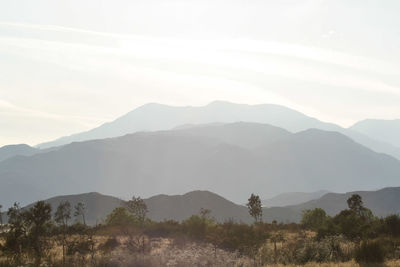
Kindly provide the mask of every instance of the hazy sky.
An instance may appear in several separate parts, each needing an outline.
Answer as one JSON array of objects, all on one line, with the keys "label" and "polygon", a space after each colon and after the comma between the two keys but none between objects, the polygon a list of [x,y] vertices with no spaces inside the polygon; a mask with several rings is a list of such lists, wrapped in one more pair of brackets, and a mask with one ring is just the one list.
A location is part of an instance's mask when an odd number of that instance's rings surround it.
[{"label": "hazy sky", "polygon": [[1,0],[0,8],[0,145],[15,143],[35,144],[95,127],[104,122],[112,120],[145,103],[154,102],[175,105],[203,105],[216,99],[242,103],[269,103],[282,104],[323,120],[346,126],[365,118],[400,119],[400,1],[336,0],[289,0],[141,0],[115,0],[111,1],[83,0]]}]

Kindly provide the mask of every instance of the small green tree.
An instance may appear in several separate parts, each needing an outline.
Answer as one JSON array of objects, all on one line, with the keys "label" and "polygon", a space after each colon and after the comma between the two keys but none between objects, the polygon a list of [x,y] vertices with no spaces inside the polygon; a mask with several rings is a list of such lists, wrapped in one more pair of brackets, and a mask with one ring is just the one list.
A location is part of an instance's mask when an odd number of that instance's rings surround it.
[{"label": "small green tree", "polygon": [[84,203],[83,202],[79,202],[75,205],[74,210],[75,208],[74,216],[76,217],[81,216],[83,224],[86,226],[85,213],[86,208]]},{"label": "small green tree", "polygon": [[51,205],[42,201],[38,201],[34,206],[24,213],[24,217],[28,226],[27,237],[29,241],[30,248],[35,258],[35,265],[40,266],[42,258],[46,255],[47,252],[50,247],[50,244],[48,239],[48,235],[51,223]]},{"label": "small green tree", "polygon": [[142,198],[133,196],[132,199],[126,202],[126,207],[129,212],[133,214],[142,226],[145,221],[147,212],[148,212],[147,206],[143,199]]},{"label": "small green tree", "polygon": [[68,222],[71,217],[71,206],[70,202],[66,201],[59,203],[59,205],[55,213],[55,217],[54,218],[56,223],[61,227],[62,233],[62,241],[61,239],[62,247],[62,254],[63,266],[65,266],[66,243],[67,241]]},{"label": "small green tree", "polygon": [[363,208],[363,202],[361,196],[357,194],[353,194],[347,201],[347,202],[349,209],[360,215]]},{"label": "small green tree", "polygon": [[251,194],[250,198],[248,200],[247,206],[249,210],[249,214],[254,218],[256,223],[262,221],[262,207],[260,197],[257,195]]},{"label": "small green tree", "polygon": [[24,216],[19,203],[15,202],[13,207],[9,208],[7,213],[8,219],[9,230],[6,234],[5,239],[4,249],[6,253],[10,256],[15,265],[18,266],[22,264],[22,254],[26,251],[27,247],[27,231]]},{"label": "small green tree", "polygon": [[137,222],[136,217],[129,213],[125,207],[116,207],[108,216],[107,214],[106,223],[108,225],[116,225],[121,226],[132,225],[136,223]]},{"label": "small green tree", "polygon": [[301,222],[302,225],[309,229],[313,230],[317,230],[323,226],[327,219],[327,217],[326,213],[323,209],[319,208],[316,208],[312,210],[307,210],[303,211]]},{"label": "small green tree", "polygon": [[373,214],[369,208],[364,207],[363,202],[361,196],[357,194],[353,194],[347,201],[348,206],[350,210],[354,212],[357,216],[358,217],[362,219],[363,221],[367,222],[371,222],[374,218]]}]

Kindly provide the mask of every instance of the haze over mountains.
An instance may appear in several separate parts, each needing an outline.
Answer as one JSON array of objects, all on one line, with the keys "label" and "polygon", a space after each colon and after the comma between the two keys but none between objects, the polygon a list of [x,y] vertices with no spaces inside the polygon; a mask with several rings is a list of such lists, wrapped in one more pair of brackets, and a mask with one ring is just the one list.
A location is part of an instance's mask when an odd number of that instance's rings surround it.
[{"label": "haze over mountains", "polygon": [[351,129],[355,130],[372,138],[378,140],[390,143],[400,148],[400,119],[396,120],[386,120],[368,119],[359,122],[352,126]]},{"label": "haze over mountains", "polygon": [[262,205],[265,207],[280,207],[299,204],[310,201],[311,200],[317,199],[330,192],[326,190],[318,190],[320,191],[310,192],[286,192],[273,197],[269,199],[262,200]]},{"label": "haze over mountains", "polygon": [[40,150],[36,148],[31,147],[25,144],[21,144],[17,145],[9,145],[1,147],[0,148],[0,161],[2,161],[9,158],[20,155],[21,156],[30,156],[35,154],[39,152]]},{"label": "haze over mountains", "polygon": [[389,187],[374,191],[356,191],[344,193],[343,194],[337,193],[329,193],[322,196],[321,198],[297,205],[289,206],[292,210],[299,211],[307,209],[321,208],[325,210],[327,214],[332,216],[338,213],[342,210],[347,208],[347,204],[346,200],[354,194],[359,194],[362,198],[364,204],[367,208],[371,209],[374,214],[379,217],[382,217],[393,214],[400,214],[400,208],[398,204],[400,200],[400,187]]},{"label": "haze over mountains", "polygon": [[121,136],[130,133],[141,131],[151,131],[168,130],[186,124],[229,123],[242,121],[268,124],[285,129],[292,132],[296,132],[314,128],[331,131],[336,131],[344,134],[350,137],[354,140],[374,150],[374,151],[388,154],[400,159],[400,148],[394,146],[383,141],[378,141],[351,129],[346,129],[331,123],[326,123],[310,117],[291,109],[282,106],[269,104],[257,105],[251,105],[237,104],[220,101],[215,101],[203,107],[176,107],[158,104],[149,104],[142,106],[111,122],[102,125],[89,131],[68,136],[49,142],[37,145],[40,148],[45,148],[67,144],[72,142]]},{"label": "haze over mountains", "polygon": [[211,190],[237,203],[244,203],[252,192],[266,197],[289,191],[313,191],[324,189],[337,192],[361,189],[365,190],[397,185],[400,171],[400,162],[391,156],[377,153],[359,144],[339,133],[312,129],[293,134],[274,126],[252,123],[235,123],[231,124],[215,124],[175,130],[154,132],[144,132],[113,138],[72,143],[53,151],[41,153],[28,157],[16,157],[0,162],[0,176],[2,180],[0,191],[0,202],[6,207],[16,200],[24,204],[52,196],[95,191],[128,199],[133,194],[146,197],[158,194],[180,194],[194,190]]}]

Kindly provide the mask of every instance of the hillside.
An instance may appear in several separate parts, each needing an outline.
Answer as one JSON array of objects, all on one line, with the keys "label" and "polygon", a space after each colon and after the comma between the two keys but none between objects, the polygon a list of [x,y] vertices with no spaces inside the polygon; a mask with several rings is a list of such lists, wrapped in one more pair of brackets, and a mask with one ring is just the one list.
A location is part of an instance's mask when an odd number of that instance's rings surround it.
[{"label": "hillside", "polygon": [[30,156],[35,154],[39,152],[40,150],[29,146],[25,144],[20,144],[18,145],[9,145],[1,147],[0,148],[0,161],[2,161],[15,156]]},{"label": "hillside", "polygon": [[[193,215],[199,215],[201,208],[208,209],[211,211],[210,216],[220,222],[231,220],[238,222],[251,223],[253,220],[249,215],[246,207],[232,202],[214,193],[207,191],[194,191],[181,195],[158,195],[144,199],[149,211],[147,215],[151,219],[155,221],[172,220],[181,221],[188,218]],[[263,208],[263,220],[267,222],[271,222],[275,220],[279,222],[300,222],[302,211],[308,209],[321,208],[325,210],[329,215],[333,216],[347,208],[347,199],[354,194],[358,194],[362,196],[365,206],[371,209],[376,216],[386,216],[392,214],[400,214],[400,209],[397,204],[400,200],[400,187],[394,187],[373,191],[355,191],[341,194],[333,193],[326,194],[320,198],[297,205],[282,207]],[[44,201],[50,203],[54,212],[61,201],[69,201],[73,207],[79,202],[83,202],[86,207],[85,217],[88,224],[93,225],[97,223],[102,223],[108,214],[115,208],[122,205],[122,200],[111,196],[104,195],[97,193],[86,193],[82,194],[59,196],[48,199]],[[24,208],[32,207],[32,203]],[[72,221],[77,220],[74,217]]]},{"label": "hillside", "polygon": [[362,198],[365,206],[370,209],[375,215],[380,217],[385,216],[392,214],[400,214],[400,206],[397,204],[400,203],[400,187],[390,187],[375,191],[355,191],[341,194],[335,193],[329,193],[325,195],[318,199],[307,202],[299,205],[289,207],[296,212],[300,212],[306,209],[321,208],[325,210],[331,216],[336,214],[342,210],[347,208],[347,200],[351,195],[355,194],[359,194]]},{"label": "hillside", "polygon": [[[0,189],[0,203],[6,206],[16,201],[25,204],[54,195],[61,195],[97,191],[107,194],[129,198],[132,194],[147,197],[158,194],[179,194],[195,190],[209,190],[224,196],[237,203],[244,203],[252,192],[265,197],[295,188],[300,191],[315,191],[323,189],[339,192],[360,189],[369,189],[398,185],[399,161],[389,156],[376,153],[338,133],[315,130],[310,130],[294,134],[287,133],[287,137],[252,149],[241,147],[221,141],[218,137],[196,135],[179,130],[170,131],[139,133],[116,138],[73,143],[57,150],[28,157],[19,157],[0,162],[0,175],[2,179],[2,185]],[[255,124],[242,124],[241,127],[251,127],[253,135],[258,136],[257,131],[265,132],[268,127]],[[228,124],[224,126],[231,136],[246,130],[240,131]],[[233,140],[238,143],[243,135],[239,134]],[[219,132],[209,129],[208,133]],[[241,186],[228,186],[234,184]]]},{"label": "hillside", "polygon": [[158,104],[148,104],[140,107],[115,120],[88,131],[57,139],[57,140],[37,145],[41,148],[45,148],[63,145],[78,141],[98,139],[121,136],[132,133],[143,131],[150,131],[169,130],[182,125],[191,124],[225,123],[240,122],[239,121],[267,124],[282,128],[291,132],[298,132],[313,128],[331,131],[337,131],[368,147],[377,152],[385,153],[400,159],[400,148],[388,144],[385,140],[381,141],[377,141],[356,131],[350,129],[346,129],[334,124],[323,122],[286,107],[272,104],[252,105],[237,104],[220,101],[215,101],[205,106],[197,107],[177,107]]},{"label": "hillside", "polygon": [[243,122],[234,122],[236,123],[220,124],[186,126],[183,128],[177,128],[177,131],[186,135],[189,135],[216,139],[222,142],[230,144],[244,148],[253,149],[260,147],[266,146],[275,142],[289,137],[291,133],[283,129],[268,124],[264,124]]},{"label": "hillside", "polygon": [[282,106],[265,104],[263,105],[248,105],[236,104],[220,101],[215,101],[205,106],[199,107],[176,107],[153,103],[144,105],[111,122],[102,125],[89,131],[61,138],[51,142],[39,144],[38,147],[43,148],[62,145],[77,141],[81,141],[121,136],[127,134],[142,131],[151,131],[168,130],[186,124],[204,124],[217,122],[224,123],[229,123],[242,121],[251,122],[266,123],[292,131],[299,131],[311,128],[316,128],[321,127],[333,130],[337,128],[336,126],[318,121],[317,119],[311,118],[291,109]]},{"label": "hillside", "polygon": [[262,203],[264,207],[280,207],[299,204],[310,201],[311,200],[318,199],[322,196],[328,193],[329,193],[329,191],[323,190],[318,190],[320,191],[310,192],[289,192],[283,193],[268,199],[262,200]]},{"label": "hillside", "polygon": [[[88,193],[73,195],[67,195],[54,197],[44,201],[48,203],[52,206],[53,214],[57,208],[60,203],[64,201],[69,201],[71,205],[72,211],[74,211],[74,208],[77,203],[81,202],[85,204],[85,219],[87,224],[92,225],[102,223],[103,219],[105,219],[107,215],[113,211],[113,209],[121,205],[122,202],[123,201],[115,197],[100,194],[95,192],[90,192],[92,193]],[[77,220],[81,221],[81,218],[73,218],[72,221]],[[29,208],[34,205],[31,204],[25,207]]]},{"label": "hillside", "polygon": [[194,191],[181,195],[159,195],[151,197],[145,200],[149,210],[148,217],[157,221],[161,221],[165,219],[171,219],[179,221],[183,220],[193,215],[198,215],[201,208],[208,209],[211,211],[210,216],[221,222],[226,221],[233,218],[235,221],[250,222],[251,220],[246,207],[238,205],[216,194],[206,191]]},{"label": "hillside", "polygon": [[[211,212],[210,216],[216,219],[217,221],[222,222],[232,219],[238,222],[244,222],[248,223],[252,221],[249,215],[246,207],[238,205],[216,194],[206,191],[194,191],[181,195],[157,195],[144,200],[148,208],[148,212],[147,216],[151,219],[155,221],[172,220],[181,221],[188,218],[193,215],[199,215],[200,208],[209,209]],[[94,225],[97,223],[102,223],[107,216],[115,208],[123,205],[123,200],[114,197],[93,192],[81,194],[58,196],[45,200],[45,202],[50,204],[54,213],[60,203],[64,201],[70,201],[72,208],[79,202],[85,203],[85,216],[87,224]],[[31,207],[35,204],[29,204],[23,208],[26,209]],[[74,218],[70,221],[81,220],[81,218]]]},{"label": "hillside", "polygon": [[350,129],[357,131],[371,138],[378,140],[384,141],[400,148],[400,119],[394,120],[384,120],[368,119],[359,122],[353,125]]}]

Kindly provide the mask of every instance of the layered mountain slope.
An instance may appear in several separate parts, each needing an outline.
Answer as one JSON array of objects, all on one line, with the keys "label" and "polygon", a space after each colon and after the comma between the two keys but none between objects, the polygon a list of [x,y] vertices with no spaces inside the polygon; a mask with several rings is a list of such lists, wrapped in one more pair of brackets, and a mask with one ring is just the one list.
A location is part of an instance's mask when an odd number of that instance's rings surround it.
[{"label": "layered mountain slope", "polygon": [[252,149],[265,146],[275,142],[289,137],[292,134],[286,130],[271,125],[265,124],[242,122],[235,122],[237,123],[223,124],[219,124],[187,126],[182,129],[178,127],[177,131],[183,134],[188,135],[203,137],[217,139],[222,142],[245,148]]},{"label": "layered mountain slope", "polygon": [[216,101],[202,107],[176,107],[158,104],[147,104],[138,108],[111,122],[102,125],[89,131],[61,138],[57,140],[39,145],[42,148],[67,144],[72,142],[121,136],[130,133],[141,131],[151,131],[168,130],[184,124],[204,124],[217,122],[228,123],[243,121],[250,122],[266,123],[292,131],[299,131],[311,128],[322,128],[332,130],[336,130],[338,126],[331,124],[321,122],[316,119],[308,117],[294,110],[282,106],[265,104],[266,105],[253,105],[235,104],[227,102]]},{"label": "layered mountain slope", "polygon": [[1,147],[0,148],[0,161],[2,161],[15,156],[28,156],[33,155],[39,152],[40,150],[29,146],[25,144],[19,144],[17,145],[9,145]]},{"label": "layered mountain slope", "polygon": [[182,195],[159,195],[151,197],[145,200],[149,210],[149,217],[157,221],[161,221],[165,219],[171,219],[179,221],[183,220],[193,215],[199,215],[202,208],[210,210],[210,216],[221,222],[231,219],[235,219],[236,221],[249,222],[251,218],[246,207],[238,205],[216,194],[206,191],[193,191]]},{"label": "layered mountain slope", "polygon": [[[250,149],[238,146],[222,141],[219,136],[210,134],[221,131],[209,128],[206,135],[189,133],[180,130],[131,134],[122,137],[69,144],[57,150],[28,157],[19,157],[0,162],[0,175],[2,179],[2,185],[0,189],[0,203],[7,205],[15,201],[26,203],[56,195],[94,191],[127,198],[133,194],[145,197],[157,194],[180,194],[194,190],[211,190],[238,203],[244,203],[252,192],[266,197],[295,189],[301,191],[316,191],[322,188],[333,191],[340,192],[358,189],[368,189],[398,185],[398,175],[400,171],[400,162],[390,156],[376,153],[338,133],[315,130],[309,130],[295,134],[286,133],[287,136],[270,143],[261,141],[259,147]],[[224,131],[230,132],[231,138],[236,143],[247,144],[240,139],[249,137],[241,134],[247,130],[237,131],[238,124],[228,125]],[[254,137],[267,130],[267,126],[255,124],[239,124],[242,127],[250,127]]]},{"label": "layered mountain slope", "polygon": [[[160,221],[169,220],[182,221],[193,215],[200,215],[201,209],[208,209],[210,212],[209,216],[219,222],[225,222],[231,220],[238,222],[250,223],[255,220],[249,215],[247,207],[236,204],[214,193],[207,191],[194,191],[181,195],[157,195],[144,200],[148,209],[147,217],[154,221]],[[57,208],[60,203],[66,201],[70,202],[72,209],[78,202],[82,202],[85,206],[84,214],[86,223],[92,225],[104,223],[107,216],[116,208],[124,205],[124,201],[115,197],[93,192],[81,194],[59,196],[44,200],[51,205],[53,216]],[[298,214],[287,208],[272,208],[263,210],[263,220],[270,222],[276,220],[279,222],[288,222],[297,221]],[[72,216],[70,223],[78,221],[82,223],[82,218]],[[36,203],[32,203],[22,208],[26,211]],[[6,213],[4,211],[3,215],[4,223],[8,220]]]},{"label": "layered mountain slope", "polygon": [[394,214],[400,214],[400,206],[397,204],[400,203],[400,187],[391,187],[389,188],[385,188],[375,191],[355,191],[341,194],[335,193],[329,193],[321,197],[321,198],[297,205],[288,207],[294,211],[299,214],[303,210],[308,209],[321,208],[325,210],[328,214],[332,216],[337,214],[342,210],[347,209],[347,199],[351,197],[354,194],[359,194],[362,198],[365,207],[371,209],[374,214],[379,217]]},{"label": "layered mountain slope", "polygon": [[240,122],[241,121],[270,124],[287,130],[292,132],[296,132],[314,128],[331,131],[336,131],[344,134],[375,151],[388,154],[400,159],[400,148],[391,145],[387,143],[375,140],[355,131],[343,128],[334,124],[322,122],[314,118],[309,117],[299,112],[282,106],[269,104],[257,105],[251,105],[237,104],[219,101],[216,101],[202,107],[176,107],[158,104],[149,104],[142,106],[111,122],[102,125],[89,131],[72,135],[50,142],[37,145],[41,148],[45,148],[63,145],[78,141],[98,139],[121,136],[127,134],[142,131],[150,131],[169,130],[178,126],[188,124],[203,124],[219,122],[224,123]]},{"label": "layered mountain slope", "polygon": [[262,205],[265,207],[281,207],[285,206],[302,204],[311,200],[318,199],[322,196],[328,193],[329,193],[329,191],[323,190],[318,190],[320,191],[310,192],[286,192],[273,197],[262,201]]},{"label": "layered mountain slope", "polygon": [[357,131],[374,139],[384,141],[389,143],[395,146],[400,147],[400,120],[384,120],[368,119],[359,122],[352,126],[350,129]]},{"label": "layered mountain slope", "polygon": [[[207,209],[211,211],[210,216],[220,222],[231,220],[238,222],[250,223],[254,221],[249,215],[246,207],[232,202],[214,193],[207,191],[194,191],[181,195],[157,195],[144,200],[148,208],[148,212],[147,216],[154,221],[172,220],[181,221],[188,218],[193,215],[199,215],[201,208]],[[333,216],[347,208],[347,200],[352,194],[357,194],[361,195],[365,206],[371,209],[376,216],[386,216],[392,214],[400,214],[400,208],[397,204],[400,200],[400,187],[394,187],[373,191],[357,191],[341,194],[333,193],[329,193],[317,199],[297,205],[282,207],[263,208],[263,220],[267,222],[271,222],[275,220],[279,222],[300,222],[302,211],[307,209],[322,208],[330,215]],[[73,207],[79,202],[84,203],[86,208],[85,213],[86,222],[91,225],[104,222],[107,215],[111,213],[113,209],[123,205],[123,201],[117,198],[97,193],[86,193],[75,195],[67,195],[55,197],[45,200],[45,202],[50,203],[54,212],[59,204],[63,201],[69,201]],[[72,218],[72,221],[77,220],[81,220],[81,218]],[[6,215],[3,213],[3,219],[7,221]],[[32,203],[24,208],[32,207]]]},{"label": "layered mountain slope", "polygon": [[[68,201],[71,205],[72,214],[74,212],[74,208],[79,202],[84,203],[85,207],[84,214],[86,224],[93,225],[103,223],[103,222],[107,215],[111,213],[115,208],[122,205],[123,201],[115,197],[101,194],[95,192],[87,193],[72,195],[66,195],[54,197],[44,201],[52,206],[53,215],[54,214],[59,204],[62,202]],[[72,221],[78,220],[78,221],[82,222],[82,218],[73,217]],[[24,207],[27,208],[33,207],[34,203]]]}]

